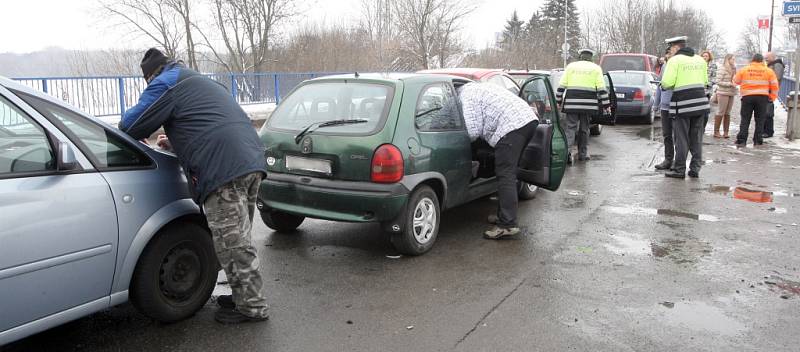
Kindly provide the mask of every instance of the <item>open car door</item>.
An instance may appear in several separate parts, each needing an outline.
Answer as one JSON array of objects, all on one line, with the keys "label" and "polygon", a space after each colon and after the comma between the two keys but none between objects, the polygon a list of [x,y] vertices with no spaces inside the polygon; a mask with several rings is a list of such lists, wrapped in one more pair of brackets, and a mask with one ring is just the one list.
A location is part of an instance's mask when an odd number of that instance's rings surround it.
[{"label": "open car door", "polygon": [[611,113],[609,114],[605,113],[604,111],[600,114],[593,115],[590,122],[591,124],[610,125],[615,125],[616,121],[617,101],[618,98],[615,91],[613,81],[609,73],[604,73],[604,78],[609,97],[611,104]]},{"label": "open car door", "polygon": [[559,122],[560,117],[558,111],[552,88],[546,76],[537,76],[529,79],[521,86],[520,95],[536,112],[539,119],[539,124],[533,136],[524,150],[520,159],[517,176],[519,180],[553,191],[558,190],[565,171],[567,160],[567,145],[564,133]]}]

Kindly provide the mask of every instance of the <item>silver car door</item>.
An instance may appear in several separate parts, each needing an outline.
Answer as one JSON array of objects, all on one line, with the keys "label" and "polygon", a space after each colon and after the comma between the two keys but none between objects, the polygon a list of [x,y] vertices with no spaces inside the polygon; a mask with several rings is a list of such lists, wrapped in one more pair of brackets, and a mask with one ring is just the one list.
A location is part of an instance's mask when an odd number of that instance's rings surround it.
[{"label": "silver car door", "polygon": [[[99,308],[107,304],[114,273],[118,238],[117,215],[109,186],[101,174],[94,169],[89,161],[65,135],[24,102],[4,88],[0,87],[0,184],[0,298],[0,342],[24,328],[19,326],[59,313],[63,316],[75,311],[88,312],[86,307]],[[31,325],[52,326],[43,320]],[[60,156],[66,163],[56,162]]]}]

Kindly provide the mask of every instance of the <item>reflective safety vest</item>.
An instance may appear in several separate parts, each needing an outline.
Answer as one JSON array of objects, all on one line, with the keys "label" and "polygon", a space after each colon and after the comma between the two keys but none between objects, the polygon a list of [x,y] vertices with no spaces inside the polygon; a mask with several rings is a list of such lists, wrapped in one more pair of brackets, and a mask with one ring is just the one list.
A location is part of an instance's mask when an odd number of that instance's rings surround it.
[{"label": "reflective safety vest", "polygon": [[601,104],[604,109],[610,106],[609,96],[606,88],[601,67],[589,61],[578,61],[568,64],[561,79],[557,90],[556,97],[558,104],[562,106],[562,111],[568,113],[585,113],[596,114],[600,112]]},{"label": "reflective safety vest", "polygon": [[779,88],[778,80],[773,70],[758,63],[754,62],[738,71],[733,80],[735,84],[740,85],[740,92],[742,96],[769,96],[770,101],[776,100]]},{"label": "reflective safety vest", "polygon": [[707,64],[701,56],[695,55],[693,50],[689,48],[684,48],[668,61],[660,86],[664,89],[673,91],[669,111],[671,115],[688,117],[693,116],[700,116],[710,111],[709,99],[705,92],[709,84],[707,72]]}]

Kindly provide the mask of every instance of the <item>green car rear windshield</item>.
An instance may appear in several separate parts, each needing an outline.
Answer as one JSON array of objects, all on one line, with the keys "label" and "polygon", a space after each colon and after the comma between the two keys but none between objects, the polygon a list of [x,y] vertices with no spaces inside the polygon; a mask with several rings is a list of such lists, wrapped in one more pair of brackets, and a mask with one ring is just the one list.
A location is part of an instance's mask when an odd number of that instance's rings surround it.
[{"label": "green car rear windshield", "polygon": [[367,120],[363,123],[347,124],[327,127],[314,133],[325,134],[370,135],[382,128],[391,105],[393,90],[390,86],[380,84],[344,82],[327,82],[311,83],[300,87],[286,98],[278,107],[271,117],[268,126],[275,130],[297,131],[302,130],[312,124],[336,120]]}]

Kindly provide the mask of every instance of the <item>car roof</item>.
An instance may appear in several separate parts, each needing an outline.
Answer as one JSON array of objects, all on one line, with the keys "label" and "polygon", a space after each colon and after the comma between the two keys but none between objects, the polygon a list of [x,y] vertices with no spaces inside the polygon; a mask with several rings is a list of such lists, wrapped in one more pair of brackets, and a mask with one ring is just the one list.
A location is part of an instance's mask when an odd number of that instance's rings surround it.
[{"label": "car roof", "polygon": [[608,56],[629,56],[648,57],[656,57],[653,55],[641,53],[606,53],[608,54],[603,54],[603,57]]},{"label": "car roof", "polygon": [[514,76],[515,75],[530,75],[534,74],[543,75],[550,75],[552,71],[546,70],[507,70],[509,71],[504,71],[506,72],[510,75]]},{"label": "car roof", "polygon": [[[439,74],[412,73],[400,72],[371,72],[369,73],[362,73],[342,74],[326,76],[315,78],[309,81],[341,80],[344,79],[350,79],[355,80],[360,79],[390,83],[393,83],[399,81],[434,80],[438,81],[448,79],[444,76]],[[452,76],[449,78],[461,78],[463,77]]]},{"label": "car roof", "polygon": [[654,73],[650,71],[632,70],[611,70],[613,71],[608,71],[608,73],[633,73],[648,74],[652,74]]},{"label": "car roof", "polygon": [[446,68],[442,69],[432,69],[419,71],[416,73],[425,74],[444,74],[458,76],[467,78],[475,80],[479,80],[488,75],[497,73],[506,74],[505,70],[499,69],[473,68]]}]

